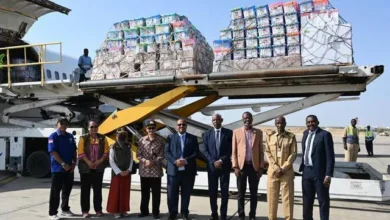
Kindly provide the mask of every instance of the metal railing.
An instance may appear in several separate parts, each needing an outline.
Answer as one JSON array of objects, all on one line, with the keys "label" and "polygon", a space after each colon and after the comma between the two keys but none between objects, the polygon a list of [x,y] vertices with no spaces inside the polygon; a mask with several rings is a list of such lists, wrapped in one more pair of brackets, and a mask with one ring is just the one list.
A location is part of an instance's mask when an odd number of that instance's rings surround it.
[{"label": "metal railing", "polygon": [[[54,43],[49,43],[35,44],[27,45],[15,46],[0,48],[0,68],[7,68],[8,83],[8,87],[11,88],[12,83],[11,74],[11,68],[16,67],[29,66],[40,65],[41,79],[41,86],[43,86],[45,81],[44,64],[55,64],[62,63],[62,42],[52,42]],[[46,61],[47,46],[51,46],[54,45],[59,45],[60,48],[59,53],[59,60],[50,61]],[[19,49],[23,49],[24,53],[24,58],[23,56],[24,62],[22,63],[18,63],[12,64],[11,62],[10,51]],[[38,52],[38,62],[28,62],[27,53],[27,49],[32,47],[37,47],[38,49],[37,54]],[[4,57],[6,57],[6,61],[3,61]],[[5,51],[5,55],[3,52],[1,51]]]}]

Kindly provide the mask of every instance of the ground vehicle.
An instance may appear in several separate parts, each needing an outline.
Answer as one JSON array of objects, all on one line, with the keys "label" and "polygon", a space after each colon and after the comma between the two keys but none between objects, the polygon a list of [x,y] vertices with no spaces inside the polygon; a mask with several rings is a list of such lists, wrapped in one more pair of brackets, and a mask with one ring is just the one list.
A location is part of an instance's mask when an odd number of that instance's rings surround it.
[{"label": "ground vehicle", "polygon": [[[288,103],[279,103],[280,107],[254,116],[254,124],[257,125],[272,119],[277,115],[287,114],[325,102],[334,100],[341,96],[357,96],[366,90],[366,86],[383,73],[383,66],[320,66],[273,70],[275,77],[266,77],[268,69],[249,72],[216,73],[183,77],[168,76],[131,79],[89,81],[79,84],[74,81],[76,77],[72,72],[75,66],[71,66],[69,71],[57,71],[56,65],[41,58],[43,54],[39,51],[36,64],[42,66],[40,79],[30,82],[14,82],[10,76],[5,77],[6,83],[0,84],[0,93],[4,102],[2,113],[2,120],[6,127],[1,134],[10,144],[5,141],[3,145],[4,154],[3,167],[7,166],[17,171],[23,171],[30,155],[26,149],[32,149],[21,144],[29,141],[16,142],[15,136],[25,138],[41,138],[41,150],[46,149],[44,138],[51,132],[56,119],[60,116],[70,118],[76,138],[84,132],[83,127],[88,119],[93,118],[105,119],[99,132],[109,136],[117,127],[128,126],[133,133],[137,135],[136,123],[153,115],[168,128],[175,127],[175,123],[178,117],[190,117],[193,113],[203,110],[207,106],[222,97],[237,98],[261,98],[308,97],[299,101]],[[189,119],[188,132],[200,137],[211,126]],[[184,97],[204,97],[197,101],[171,111],[164,110],[172,104]],[[122,110],[113,113],[106,117],[98,107],[103,104],[107,104]],[[7,47],[3,50],[7,54],[17,50],[25,51],[32,46]],[[56,11],[66,12],[70,10],[51,5],[35,6]],[[207,188],[204,172],[195,188]],[[241,120],[225,126],[232,129],[241,126]],[[44,48],[50,45],[62,45],[59,43],[34,45],[39,48]],[[12,65],[8,60],[2,68],[8,71]],[[21,5],[26,4],[35,4],[34,1],[20,1]],[[15,33],[21,35],[18,31],[19,23],[13,27]],[[42,158],[30,161],[42,161],[48,158],[41,154]],[[11,16],[26,17],[21,14],[11,13]],[[16,44],[21,41],[16,37],[12,42]],[[20,66],[28,66],[32,65],[25,62]],[[27,170],[32,171],[37,164]],[[20,6],[16,11],[26,8]],[[105,179],[109,180],[109,171]],[[61,63],[61,56],[57,63]],[[70,67],[63,63],[63,67]],[[37,116],[31,119],[32,114]],[[232,183],[231,188],[236,188]],[[44,169],[48,166],[42,165]]]}]

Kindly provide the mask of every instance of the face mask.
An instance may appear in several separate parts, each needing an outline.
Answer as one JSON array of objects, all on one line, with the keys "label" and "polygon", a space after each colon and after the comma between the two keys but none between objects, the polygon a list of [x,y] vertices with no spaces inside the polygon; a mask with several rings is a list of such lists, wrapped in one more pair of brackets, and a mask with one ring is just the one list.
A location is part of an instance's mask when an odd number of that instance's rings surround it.
[{"label": "face mask", "polygon": [[126,141],[126,135],[119,135],[118,139],[121,143],[122,142]]}]

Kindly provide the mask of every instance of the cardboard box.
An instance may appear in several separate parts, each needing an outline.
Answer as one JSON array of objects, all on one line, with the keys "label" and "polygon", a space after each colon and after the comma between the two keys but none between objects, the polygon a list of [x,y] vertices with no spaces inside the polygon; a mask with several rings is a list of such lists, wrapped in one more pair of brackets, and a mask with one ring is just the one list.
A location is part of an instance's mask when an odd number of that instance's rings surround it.
[{"label": "cardboard box", "polygon": [[257,28],[252,28],[254,29],[247,29],[246,32],[246,37],[249,38],[254,38],[258,37],[258,32]]},{"label": "cardboard box", "polygon": [[167,60],[165,61],[159,61],[160,66],[159,66],[161,70],[170,70],[179,68],[179,61],[175,60]]},{"label": "cardboard box", "polygon": [[339,24],[340,22],[339,15],[339,11],[336,9],[332,9],[334,10],[330,10],[322,12],[314,12],[301,14],[301,29],[312,27],[322,28],[326,26],[335,25]]},{"label": "cardboard box", "polygon": [[271,26],[266,26],[268,27],[262,27],[260,28],[259,26],[258,30],[258,34],[260,38],[262,37],[266,37],[271,36]]},{"label": "cardboard box", "polygon": [[159,56],[159,60],[162,61],[173,60],[177,60],[177,54],[172,52],[173,53],[160,53]]},{"label": "cardboard box", "polygon": [[158,68],[158,63],[156,62],[144,62],[146,63],[142,63],[141,66],[141,71],[144,72],[150,71],[154,71],[160,68]]},{"label": "cardboard box", "polygon": [[196,60],[190,59],[183,59],[185,60],[180,60],[176,61],[179,63],[179,68],[182,69],[192,68],[197,69],[198,67],[198,62]]}]

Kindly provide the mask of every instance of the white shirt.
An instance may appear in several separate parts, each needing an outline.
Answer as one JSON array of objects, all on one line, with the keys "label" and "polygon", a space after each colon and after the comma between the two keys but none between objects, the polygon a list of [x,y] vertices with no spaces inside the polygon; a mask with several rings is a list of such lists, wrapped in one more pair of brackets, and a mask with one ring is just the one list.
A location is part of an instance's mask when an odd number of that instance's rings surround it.
[{"label": "white shirt", "polygon": [[[318,128],[314,131],[313,132],[309,130],[309,132],[306,140],[305,145],[306,146],[304,158],[306,158],[306,155],[309,154],[308,161],[309,166],[313,166],[312,157],[311,158],[312,153],[313,145],[316,133],[316,132]],[[309,135],[312,133],[313,133],[311,140],[311,143],[308,143],[309,139]],[[309,145],[310,147],[309,151],[306,150],[306,148],[307,150]],[[304,161],[304,164],[306,164],[306,161]]]},{"label": "white shirt", "polygon": [[[110,149],[109,156],[109,163],[112,169],[117,176],[121,171],[115,162],[115,151],[112,149]],[[133,162],[133,153],[131,149],[130,151],[131,155],[130,160],[131,158],[130,162],[130,165],[128,170],[129,170],[131,174],[132,170]]]}]

